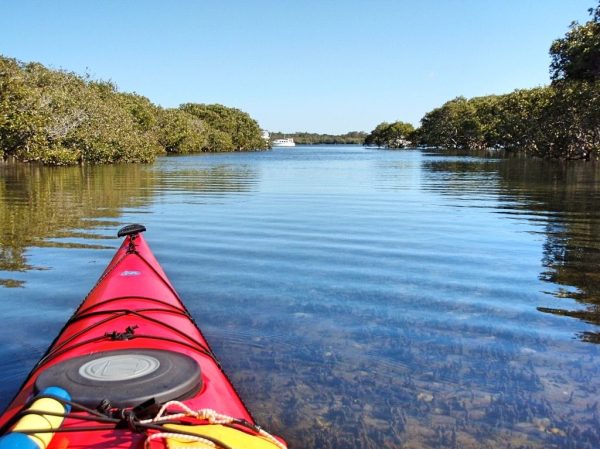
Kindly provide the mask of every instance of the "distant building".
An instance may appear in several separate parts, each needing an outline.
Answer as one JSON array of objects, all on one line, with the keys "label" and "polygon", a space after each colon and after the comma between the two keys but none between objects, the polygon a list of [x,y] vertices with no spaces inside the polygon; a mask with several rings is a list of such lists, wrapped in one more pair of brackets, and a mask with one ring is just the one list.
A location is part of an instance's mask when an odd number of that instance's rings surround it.
[{"label": "distant building", "polygon": [[261,130],[262,132],[262,138],[268,142],[269,140],[270,142],[270,133],[266,130]]}]

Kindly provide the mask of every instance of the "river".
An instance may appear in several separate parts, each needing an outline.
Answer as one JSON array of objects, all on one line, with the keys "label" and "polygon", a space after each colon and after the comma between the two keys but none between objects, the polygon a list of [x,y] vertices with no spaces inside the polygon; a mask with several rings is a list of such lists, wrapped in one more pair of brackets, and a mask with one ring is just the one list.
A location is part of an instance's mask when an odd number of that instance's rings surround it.
[{"label": "river", "polygon": [[123,223],[140,222],[148,227],[145,237],[260,425],[286,438],[296,448],[600,448],[600,214],[600,166],[587,163],[566,164],[488,156],[455,156],[429,150],[389,151],[350,146],[312,146],[258,153],[214,154],[160,158],[155,164],[59,168],[6,164],[0,165],[0,360],[0,408],[5,406],[30,370],[101,273],[119,243],[115,232]]}]

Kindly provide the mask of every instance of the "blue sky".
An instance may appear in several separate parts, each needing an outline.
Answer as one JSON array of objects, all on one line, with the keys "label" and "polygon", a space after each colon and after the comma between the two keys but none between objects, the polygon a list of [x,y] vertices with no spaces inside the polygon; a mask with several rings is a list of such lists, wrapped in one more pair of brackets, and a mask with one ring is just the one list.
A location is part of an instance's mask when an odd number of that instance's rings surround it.
[{"label": "blue sky", "polygon": [[563,36],[572,20],[587,21],[587,9],[596,5],[596,0],[489,0],[253,1],[140,1],[108,0],[48,1],[4,0],[0,17],[0,52],[4,55],[114,81],[122,91],[135,91],[168,108],[187,102],[220,103],[247,111],[268,130],[341,133],[353,130],[371,131],[379,122],[401,120],[417,124],[425,112],[459,95],[472,96],[499,93],[548,84],[549,47],[553,39]]}]

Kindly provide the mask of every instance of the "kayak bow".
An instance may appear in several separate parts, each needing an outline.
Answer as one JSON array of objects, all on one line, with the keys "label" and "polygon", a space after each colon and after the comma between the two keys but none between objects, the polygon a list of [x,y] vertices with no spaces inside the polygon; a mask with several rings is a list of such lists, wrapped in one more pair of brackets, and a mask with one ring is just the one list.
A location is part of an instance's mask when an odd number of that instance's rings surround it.
[{"label": "kayak bow", "polygon": [[[29,375],[16,396],[0,418],[1,433],[7,434],[0,438],[0,449],[11,449],[10,435],[21,434],[28,435],[40,449],[54,449],[70,447],[91,448],[163,447],[204,447],[285,448],[282,440],[273,438],[256,425],[250,413],[220,366],[206,340],[185,307],[142,236],[143,225],[130,225],[121,229],[118,234],[124,241],[98,281]],[[37,429],[24,425],[22,420],[43,416],[61,416],[57,425]],[[63,406],[53,406],[53,410],[41,409],[36,401],[55,401]],[[66,392],[55,397],[53,391]]]}]

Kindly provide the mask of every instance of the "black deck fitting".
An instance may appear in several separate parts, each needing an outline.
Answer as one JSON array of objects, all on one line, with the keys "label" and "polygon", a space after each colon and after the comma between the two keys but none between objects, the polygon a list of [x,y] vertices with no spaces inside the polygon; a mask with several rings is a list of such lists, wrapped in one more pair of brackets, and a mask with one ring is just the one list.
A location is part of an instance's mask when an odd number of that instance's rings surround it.
[{"label": "black deck fitting", "polygon": [[124,237],[128,235],[133,235],[146,231],[146,227],[144,225],[138,224],[132,224],[122,227],[118,232],[118,237]]}]

